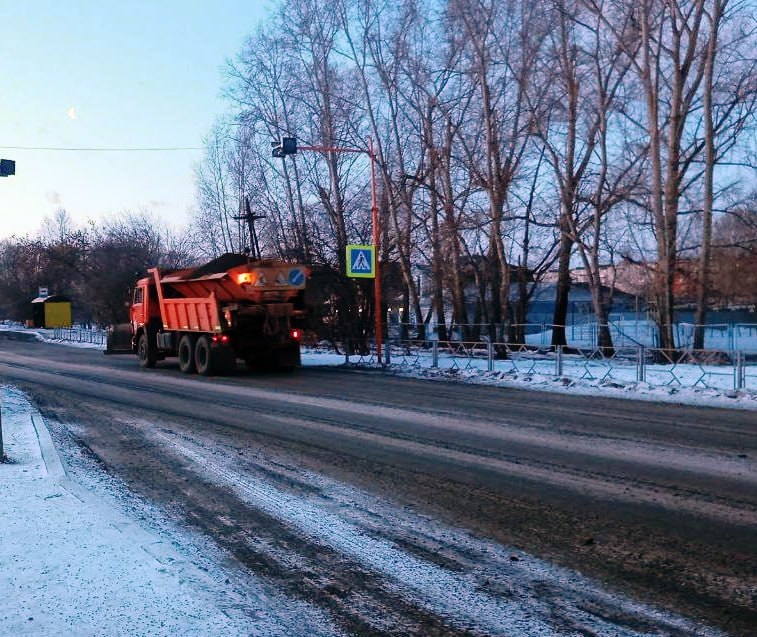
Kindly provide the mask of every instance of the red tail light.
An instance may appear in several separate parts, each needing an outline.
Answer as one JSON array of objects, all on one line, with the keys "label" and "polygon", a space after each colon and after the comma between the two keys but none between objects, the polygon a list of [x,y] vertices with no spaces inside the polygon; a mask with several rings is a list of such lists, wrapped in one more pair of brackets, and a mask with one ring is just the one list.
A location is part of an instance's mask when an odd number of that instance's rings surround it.
[{"label": "red tail light", "polygon": [[292,329],[290,333],[292,339],[297,340],[301,339],[301,330],[297,329]]},{"label": "red tail light", "polygon": [[213,343],[220,343],[225,344],[229,342],[229,338],[228,335],[219,335],[215,334],[217,335],[213,335],[212,340]]}]

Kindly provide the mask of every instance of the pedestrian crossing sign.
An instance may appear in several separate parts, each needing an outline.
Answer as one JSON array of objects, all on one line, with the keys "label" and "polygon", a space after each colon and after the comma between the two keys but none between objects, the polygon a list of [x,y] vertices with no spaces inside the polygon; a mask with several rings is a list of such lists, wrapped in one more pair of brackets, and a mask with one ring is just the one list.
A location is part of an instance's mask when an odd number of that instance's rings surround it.
[{"label": "pedestrian crossing sign", "polygon": [[346,249],[346,254],[347,276],[353,278],[375,278],[375,246],[371,245],[348,245]]}]

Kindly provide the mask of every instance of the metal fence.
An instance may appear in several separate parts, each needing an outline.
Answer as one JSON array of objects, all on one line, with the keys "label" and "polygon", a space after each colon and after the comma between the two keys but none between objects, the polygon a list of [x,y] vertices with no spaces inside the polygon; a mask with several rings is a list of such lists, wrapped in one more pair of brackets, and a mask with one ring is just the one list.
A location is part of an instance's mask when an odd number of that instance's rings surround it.
[{"label": "metal fence", "polygon": [[77,327],[66,328],[60,327],[53,329],[52,339],[57,340],[79,343],[85,343],[104,347],[107,339],[107,330],[97,329],[89,329]]},{"label": "metal fence", "polygon": [[[430,341],[426,346],[413,341],[389,339],[383,351],[383,363],[414,368],[427,368],[490,373],[505,378],[545,376],[554,379],[595,381],[601,384],[642,382],[658,386],[729,390],[757,390],[757,354],[738,350],[665,350],[638,345],[614,348],[610,353],[597,348],[536,346],[480,341]],[[366,355],[346,356],[346,361],[353,363],[377,363],[375,351]]]}]

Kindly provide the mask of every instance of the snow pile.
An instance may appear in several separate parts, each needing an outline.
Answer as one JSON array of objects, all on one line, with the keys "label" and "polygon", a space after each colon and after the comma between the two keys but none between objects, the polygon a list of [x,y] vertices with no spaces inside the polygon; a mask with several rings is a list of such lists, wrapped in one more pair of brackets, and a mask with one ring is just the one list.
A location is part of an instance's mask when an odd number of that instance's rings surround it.
[{"label": "snow pile", "polygon": [[[695,405],[757,410],[757,391],[690,387],[682,385],[654,385],[647,382],[627,381],[596,378],[588,379],[539,373],[508,372],[496,371],[490,372],[474,368],[465,369],[457,368],[408,367],[401,365],[392,365],[389,369],[398,376],[460,382],[475,384],[585,395]],[[696,374],[696,370],[690,370],[691,375]]]}]

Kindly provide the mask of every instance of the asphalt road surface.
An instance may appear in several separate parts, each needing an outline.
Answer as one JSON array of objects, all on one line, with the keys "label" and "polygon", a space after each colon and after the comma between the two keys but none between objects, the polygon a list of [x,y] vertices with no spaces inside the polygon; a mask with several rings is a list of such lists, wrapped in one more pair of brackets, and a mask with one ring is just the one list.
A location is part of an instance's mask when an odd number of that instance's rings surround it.
[{"label": "asphalt road surface", "polygon": [[[24,388],[50,420],[77,425],[52,432],[62,448],[72,441],[136,493],[170,510],[179,522],[210,537],[246,568],[294,596],[324,608],[345,633],[444,635],[513,634],[535,634],[628,635],[637,634],[692,635],[691,626],[714,627],[732,635],[757,635],[757,413],[594,398],[401,378],[379,371],[304,368],[292,374],[239,373],[227,378],[186,377],[168,360],[154,370],[139,370],[136,358],[52,345],[0,340],[0,381]],[[600,582],[596,591],[582,580],[561,584],[568,576],[536,581],[531,574],[531,555]],[[602,594],[606,590],[689,619],[688,627]],[[358,495],[348,497],[334,485],[353,485]],[[302,513],[317,504],[315,522]],[[398,559],[387,567],[382,551]]]}]

